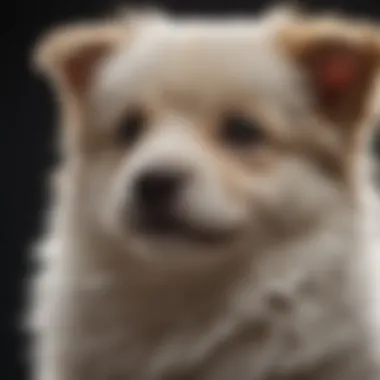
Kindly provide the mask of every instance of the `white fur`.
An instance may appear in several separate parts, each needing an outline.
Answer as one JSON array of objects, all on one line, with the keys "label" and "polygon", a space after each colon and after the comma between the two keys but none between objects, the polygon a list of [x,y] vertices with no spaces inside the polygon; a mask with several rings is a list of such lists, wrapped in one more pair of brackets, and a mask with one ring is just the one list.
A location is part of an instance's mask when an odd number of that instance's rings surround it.
[{"label": "white fur", "polygon": [[[355,207],[335,182],[320,172],[312,161],[293,152],[278,159],[274,168],[263,172],[243,169],[238,159],[230,154],[216,154],[214,145],[203,140],[190,111],[166,114],[152,123],[152,130],[134,150],[120,160],[112,149],[87,159],[81,156],[69,161],[54,201],[48,230],[39,249],[41,270],[36,279],[32,324],[39,337],[36,353],[35,380],[147,380],[169,379],[224,380],[296,380],[303,370],[308,380],[378,380],[379,298],[375,289],[380,287],[378,232],[371,229],[377,224],[374,205],[378,201],[363,192],[364,202]],[[227,92],[240,90],[264,105],[276,104],[280,129],[287,131],[299,127],[286,110],[309,110],[308,97],[301,91],[298,74],[275,44],[273,38],[282,18],[208,27],[206,23],[161,22],[145,30],[134,43],[109,58],[95,79],[91,101],[93,128],[110,128],[129,102],[159,93],[164,88],[186,89],[213,101]],[[186,221],[198,228],[239,229],[239,238],[220,245],[204,245],[196,242],[150,240],[134,234],[121,220],[120,209],[129,215],[133,207],[131,188],[137,175],[147,168],[168,164],[189,170],[193,178],[178,207]],[[336,358],[336,365],[321,375],[316,368],[330,358]],[[192,55],[193,37],[202,39],[197,56]],[[358,181],[366,188],[368,181],[366,176]],[[209,83],[197,82],[200,77],[210,79]]]}]

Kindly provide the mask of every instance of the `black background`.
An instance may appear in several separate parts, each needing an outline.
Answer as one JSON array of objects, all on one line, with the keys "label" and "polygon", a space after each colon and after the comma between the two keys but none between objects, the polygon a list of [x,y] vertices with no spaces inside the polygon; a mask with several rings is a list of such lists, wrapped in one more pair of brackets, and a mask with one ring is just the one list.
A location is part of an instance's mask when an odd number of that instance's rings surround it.
[{"label": "black background", "polygon": [[[0,144],[0,186],[1,190],[0,213],[2,220],[1,235],[5,238],[2,244],[0,267],[3,271],[1,278],[4,284],[1,288],[1,335],[0,340],[4,354],[0,354],[0,379],[17,380],[27,378],[22,356],[22,348],[25,341],[17,331],[18,315],[22,304],[23,280],[27,272],[28,247],[40,230],[41,224],[41,213],[44,203],[44,178],[49,167],[54,161],[53,141],[55,120],[55,111],[50,92],[45,82],[35,76],[29,69],[29,61],[30,51],[39,35],[53,25],[82,18],[95,17],[108,13],[121,4],[142,5],[143,1],[99,0],[25,0],[21,2],[17,0],[6,0],[1,6],[0,85]],[[268,2],[262,0],[166,0],[153,3],[180,14],[193,13],[233,13],[256,11]],[[372,17],[380,19],[380,1],[377,5],[378,0],[342,0],[306,1],[298,0],[299,4],[306,4],[308,8],[341,9],[348,13]]]}]

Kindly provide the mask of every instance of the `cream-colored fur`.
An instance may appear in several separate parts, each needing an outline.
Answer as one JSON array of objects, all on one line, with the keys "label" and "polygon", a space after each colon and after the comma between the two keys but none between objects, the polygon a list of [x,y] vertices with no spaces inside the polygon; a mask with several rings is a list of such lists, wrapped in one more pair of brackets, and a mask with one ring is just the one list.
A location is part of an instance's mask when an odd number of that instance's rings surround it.
[{"label": "cream-colored fur", "polygon": [[[36,337],[33,348],[34,380],[301,380],[380,380],[379,313],[380,266],[377,239],[377,202],[368,178],[365,140],[369,138],[372,109],[346,129],[326,117],[317,107],[304,73],[296,61],[297,28],[304,31],[317,19],[305,22],[300,15],[278,13],[252,18],[231,20],[180,20],[166,16],[130,23],[119,20],[97,25],[86,24],[60,31],[48,38],[38,51],[39,65],[53,77],[62,107],[65,158],[54,182],[54,195],[46,233],[38,247],[39,272],[35,278],[31,324]],[[180,217],[196,231],[221,234],[220,241],[202,242],[179,237],[153,238],[131,229],[131,215],[137,212],[131,188],[140,172],[156,165],[175,166],[193,173],[178,205]],[[236,149],[224,145],[218,138],[219,117],[229,107],[255,118],[267,137],[259,147]],[[150,122],[142,139],[133,148],[120,148],[113,139],[124,114],[137,104],[147,110]],[[337,19],[337,30],[324,26],[334,36],[344,31],[350,41],[350,24]],[[83,61],[81,54],[90,50],[98,52],[87,60],[79,78],[74,72]],[[364,43],[378,41],[373,30],[359,33]]]}]

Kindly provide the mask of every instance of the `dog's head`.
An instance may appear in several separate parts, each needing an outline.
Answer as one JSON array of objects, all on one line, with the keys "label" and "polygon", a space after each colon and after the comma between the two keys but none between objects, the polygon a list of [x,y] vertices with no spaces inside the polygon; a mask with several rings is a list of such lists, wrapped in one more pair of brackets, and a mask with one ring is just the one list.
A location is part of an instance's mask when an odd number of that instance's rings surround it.
[{"label": "dog's head", "polygon": [[123,20],[72,26],[49,35],[37,48],[37,63],[53,78],[62,106],[66,137],[69,170],[78,173],[74,181],[84,195],[79,206],[89,216],[88,220],[117,242],[138,253],[143,252],[155,257],[170,253],[178,256],[207,256],[246,250],[248,242],[252,249],[277,243],[291,235],[303,233],[350,198],[355,190],[356,170],[366,146],[372,120],[372,106],[380,54],[380,44],[377,31],[370,27],[335,17],[309,17],[292,14],[275,13],[254,19],[238,20],[181,20],[164,17]]}]

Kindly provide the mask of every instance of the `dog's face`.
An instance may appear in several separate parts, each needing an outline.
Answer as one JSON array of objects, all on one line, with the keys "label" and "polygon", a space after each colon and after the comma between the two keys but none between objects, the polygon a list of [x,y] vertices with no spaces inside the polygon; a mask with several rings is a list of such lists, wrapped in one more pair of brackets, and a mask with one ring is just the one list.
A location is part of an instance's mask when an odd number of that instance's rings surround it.
[{"label": "dog's face", "polygon": [[337,207],[350,192],[356,157],[364,150],[363,133],[369,116],[368,99],[378,63],[378,45],[374,32],[339,21],[334,28],[327,20],[306,20],[298,16],[269,15],[256,20],[208,22],[159,19],[132,26],[121,22],[69,29],[52,36],[39,52],[57,79],[69,124],[70,154],[80,166],[78,181],[85,195],[82,206],[94,224],[115,241],[133,251],[156,257],[169,254],[179,256],[209,256],[246,250],[247,244],[254,250],[274,244],[291,234],[304,233],[306,228]]}]

